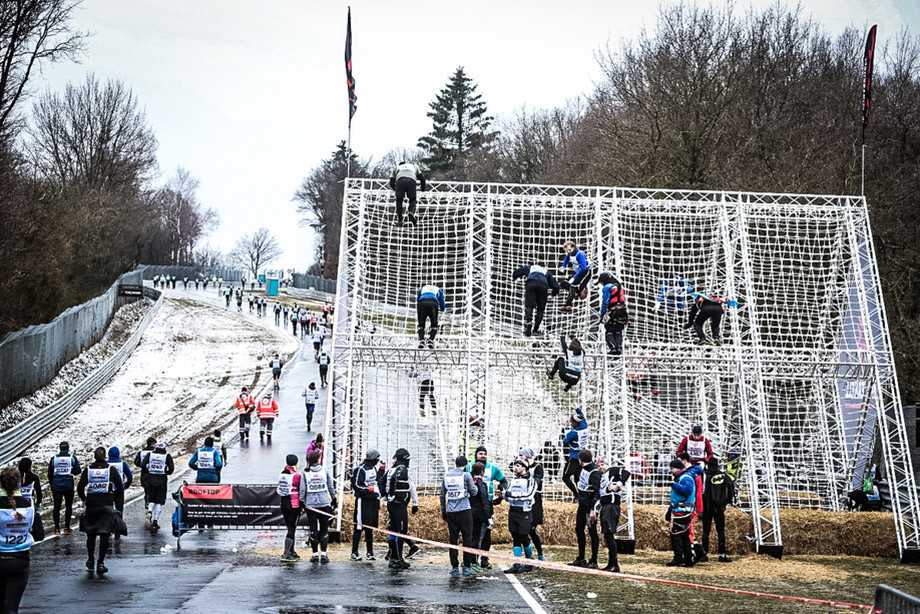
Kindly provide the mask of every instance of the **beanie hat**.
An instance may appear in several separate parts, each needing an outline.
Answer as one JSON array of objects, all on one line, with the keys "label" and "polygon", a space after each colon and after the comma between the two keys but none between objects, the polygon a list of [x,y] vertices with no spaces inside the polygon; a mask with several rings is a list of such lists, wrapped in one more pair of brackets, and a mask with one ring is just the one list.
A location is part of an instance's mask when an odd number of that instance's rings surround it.
[{"label": "beanie hat", "polygon": [[461,455],[461,456],[456,457],[455,462],[455,466],[458,467],[465,467],[468,463],[468,461],[466,457]]},{"label": "beanie hat", "polygon": [[580,424],[583,420],[583,416],[579,413],[577,412],[571,416],[571,421],[576,424]]},{"label": "beanie hat", "polygon": [[60,444],[60,450],[64,451],[69,450],[69,443],[66,441],[62,441]]},{"label": "beanie hat", "polygon": [[482,445],[481,445],[477,447],[475,453],[476,454],[478,455],[479,452],[484,452],[488,453],[486,447]]},{"label": "beanie hat", "polygon": [[153,437],[148,437],[145,443],[149,446],[154,446],[157,442],[157,440]]},{"label": "beanie hat", "polygon": [[372,448],[367,451],[365,460],[376,461],[380,459],[380,452]]},{"label": "beanie hat", "polygon": [[703,431],[702,432],[702,427],[699,425],[694,425],[692,429],[692,434],[697,435],[701,435]]},{"label": "beanie hat", "polygon": [[683,464],[680,460],[676,459],[674,459],[670,462],[669,467],[672,468],[678,469],[682,469],[684,468]]},{"label": "beanie hat", "polygon": [[213,437],[209,436],[204,439],[204,446],[208,447],[212,447],[214,443]]},{"label": "beanie hat", "polygon": [[519,458],[514,460],[513,465],[514,466],[520,465],[521,466],[525,468],[528,468],[528,464],[523,460]]},{"label": "beanie hat", "polygon": [[523,447],[519,452],[519,454],[529,459],[533,459],[535,455],[533,450],[532,449],[528,447]]},{"label": "beanie hat", "polygon": [[108,449],[108,459],[116,460],[120,458],[120,452],[119,447],[113,446]]},{"label": "beanie hat", "polygon": [[299,459],[297,455],[293,454],[288,454],[286,457],[286,464],[289,466],[296,466],[299,461]]},{"label": "beanie hat", "polygon": [[164,450],[166,449],[166,443],[163,441],[158,441],[155,445],[155,449]]}]

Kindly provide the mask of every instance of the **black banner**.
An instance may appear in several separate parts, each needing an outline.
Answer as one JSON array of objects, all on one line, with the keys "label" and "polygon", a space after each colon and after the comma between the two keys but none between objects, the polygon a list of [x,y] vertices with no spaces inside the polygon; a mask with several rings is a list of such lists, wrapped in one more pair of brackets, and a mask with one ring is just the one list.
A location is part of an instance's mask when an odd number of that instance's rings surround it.
[{"label": "black banner", "polygon": [[345,60],[347,84],[349,99],[349,125],[356,111],[356,102],[357,98],[355,92],[355,81],[352,72],[352,34],[350,8],[349,6],[348,13],[345,52]]},{"label": "black banner", "polygon": [[129,284],[122,284],[118,286],[117,295],[122,296],[139,297],[143,296],[143,286],[139,285]]},{"label": "black banner", "polygon": [[276,485],[199,485],[184,485],[181,492],[183,512],[183,524],[187,527],[195,527],[212,525],[239,528],[248,527],[285,526]]},{"label": "black banner", "polygon": [[874,51],[876,39],[877,26],[873,25],[870,29],[867,37],[864,55],[865,79],[863,107],[862,140],[865,141],[865,129],[868,124],[871,104],[871,94],[874,60]]}]

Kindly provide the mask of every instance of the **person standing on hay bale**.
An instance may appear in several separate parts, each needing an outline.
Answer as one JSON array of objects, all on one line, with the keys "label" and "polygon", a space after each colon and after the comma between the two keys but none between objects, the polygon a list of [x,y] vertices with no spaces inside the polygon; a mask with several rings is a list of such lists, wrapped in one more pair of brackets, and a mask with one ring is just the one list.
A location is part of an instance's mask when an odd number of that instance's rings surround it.
[{"label": "person standing on hay bale", "polygon": [[538,527],[544,524],[544,516],[542,492],[545,472],[543,465],[535,460],[535,453],[530,447],[523,447],[519,453],[519,458],[527,462],[529,473],[535,481],[537,486],[534,502],[531,511],[532,522],[529,534],[531,542],[536,549],[537,557],[540,561],[545,561],[546,559],[543,553],[542,544],[538,531]]},{"label": "person standing on hay bale", "polygon": [[[588,450],[582,450],[578,457],[581,468],[576,498],[578,503],[575,532],[578,543],[578,557],[569,565],[597,570],[597,557],[599,546],[599,538],[597,526],[597,514],[594,508],[600,497],[600,489],[601,475],[593,461],[593,454]],[[585,561],[586,541],[585,531],[586,527],[591,539],[591,556],[590,560]]]},{"label": "person standing on hay bale", "polygon": [[701,467],[691,461],[688,453],[682,452],[677,457],[689,471],[692,475],[695,482],[695,507],[689,531],[689,538],[693,547],[695,562],[704,562],[708,561],[708,557],[705,553],[700,543],[695,540],[695,524],[697,519],[703,511],[703,498],[704,484],[702,475],[703,471]]},{"label": "person standing on hay bale", "polygon": [[566,384],[564,391],[569,391],[580,381],[581,373],[584,366],[584,359],[585,355],[581,344],[577,338],[573,337],[570,344],[566,342],[566,335],[560,337],[562,349],[562,355],[557,358],[551,368],[547,372],[548,378],[552,380],[554,376],[558,373],[559,379]]},{"label": "person standing on hay bale", "polygon": [[[536,480],[530,475],[528,461],[519,458],[514,461],[514,475],[504,496],[509,504],[508,520],[509,528],[513,541],[513,548],[514,556],[519,557],[523,555],[528,559],[533,559],[533,549],[530,539],[530,534],[532,523],[532,511],[537,489]],[[517,562],[504,572],[513,574],[533,571],[534,567],[529,564],[522,565]]]},{"label": "person standing on hay bale", "polygon": [[691,524],[695,510],[696,490],[695,480],[682,461],[676,459],[670,462],[670,472],[674,480],[671,487],[670,503],[664,519],[670,523],[670,537],[674,554],[674,558],[666,565],[670,567],[682,566],[687,567],[694,567],[693,554],[689,535]]},{"label": "person standing on hay bale", "polygon": [[[455,468],[447,472],[442,480],[440,492],[440,504],[442,519],[448,524],[449,538],[449,544],[458,545],[461,534],[464,548],[471,548],[473,540],[472,529],[473,523],[470,498],[476,496],[477,490],[471,474],[464,470],[468,460],[463,456],[458,456],[455,460]],[[475,559],[474,555],[464,551],[463,556],[463,576],[469,576],[473,573],[471,567]],[[456,549],[450,549],[451,575],[456,576],[460,575],[459,566],[459,557]]]},{"label": "person standing on hay bale", "polygon": [[572,492],[576,502],[578,491],[575,480],[580,474],[579,453],[586,448],[590,437],[590,432],[586,418],[581,408],[576,408],[575,413],[570,418],[571,428],[563,440],[563,446],[568,446],[568,457],[565,465],[562,479],[564,483]]},{"label": "person standing on hay bale", "polygon": [[602,457],[597,461],[598,469],[601,473],[600,488],[600,497],[595,508],[601,525],[601,529],[608,551],[608,563],[602,570],[620,573],[620,568],[618,564],[617,547],[615,538],[621,514],[621,497],[626,483],[630,477],[630,473],[627,469],[617,466],[609,467],[606,458]]},{"label": "person standing on hay bale", "polygon": [[576,295],[583,299],[587,298],[587,288],[592,275],[590,264],[584,252],[578,249],[573,241],[569,240],[564,243],[563,248],[566,254],[559,272],[565,273],[571,263],[575,270],[573,276],[560,284],[563,289],[567,290],[567,296],[565,304],[560,310],[564,312],[571,312],[573,303]]},{"label": "person standing on hay bale", "polygon": [[354,509],[354,524],[351,561],[361,561],[358,550],[362,533],[364,533],[366,545],[366,560],[371,561],[375,560],[373,548],[373,530],[369,527],[378,527],[380,500],[377,484],[378,472],[376,467],[380,458],[379,452],[375,449],[369,449],[363,462],[353,471],[351,479],[351,487],[356,499]]},{"label": "person standing on hay bale", "polygon": [[713,452],[710,440],[703,435],[702,426],[698,425],[693,425],[691,434],[683,438],[679,445],[675,454],[677,456],[684,452],[687,452],[691,461],[696,464],[702,464],[707,463],[713,456]]},{"label": "person standing on hay bale", "polygon": [[734,483],[727,474],[719,470],[718,460],[714,458],[709,458],[705,472],[705,486],[703,496],[703,505],[702,516],[703,528],[702,545],[704,554],[708,555],[709,549],[709,539],[713,521],[718,535],[719,563],[729,563],[733,561],[726,555],[725,530],[725,507],[734,500]]},{"label": "person standing on hay bale", "polygon": [[512,280],[516,280],[522,277],[526,277],[525,283],[524,320],[524,335],[529,337],[533,334],[539,336],[544,333],[539,329],[543,319],[550,287],[553,291],[553,296],[558,296],[560,289],[560,285],[547,268],[539,265],[521,266],[512,273]]}]

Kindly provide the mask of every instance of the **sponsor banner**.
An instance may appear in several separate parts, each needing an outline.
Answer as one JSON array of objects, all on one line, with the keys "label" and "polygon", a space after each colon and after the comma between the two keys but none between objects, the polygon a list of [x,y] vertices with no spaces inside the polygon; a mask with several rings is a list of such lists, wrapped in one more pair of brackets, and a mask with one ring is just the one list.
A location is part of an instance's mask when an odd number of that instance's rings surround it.
[{"label": "sponsor banner", "polygon": [[239,527],[285,526],[276,485],[204,485],[198,484],[182,486],[183,525],[190,527],[205,526],[209,525]]}]

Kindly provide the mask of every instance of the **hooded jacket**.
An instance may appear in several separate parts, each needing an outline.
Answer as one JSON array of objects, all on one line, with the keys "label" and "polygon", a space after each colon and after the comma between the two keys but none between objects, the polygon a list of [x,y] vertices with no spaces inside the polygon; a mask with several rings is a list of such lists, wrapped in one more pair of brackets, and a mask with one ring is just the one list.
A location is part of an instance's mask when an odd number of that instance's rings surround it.
[{"label": "hooded jacket", "polygon": [[[194,452],[188,463],[189,467],[197,471],[196,480],[197,483],[219,483],[220,479],[219,474],[219,470],[223,465],[220,450],[210,446],[203,446]],[[209,452],[213,454],[213,463],[207,463],[212,466],[204,466],[204,455]]]},{"label": "hooded jacket", "polygon": [[19,460],[18,468],[21,475],[20,489],[23,497],[32,500],[36,508],[41,504],[43,495],[40,481],[37,475],[32,472],[32,461],[28,458],[23,458]]},{"label": "hooded jacket", "polygon": [[114,446],[109,449],[107,462],[111,467],[115,468],[118,472],[122,480],[124,489],[127,490],[133,482],[133,474],[127,462],[121,459],[120,454],[120,449]]},{"label": "hooded jacket", "polygon": [[[69,450],[60,450],[56,455],[51,458],[48,465],[48,480],[52,491],[70,491],[74,490],[74,476],[79,476],[81,473],[81,467],[78,460],[71,453]],[[67,460],[69,458],[69,470]]]}]

